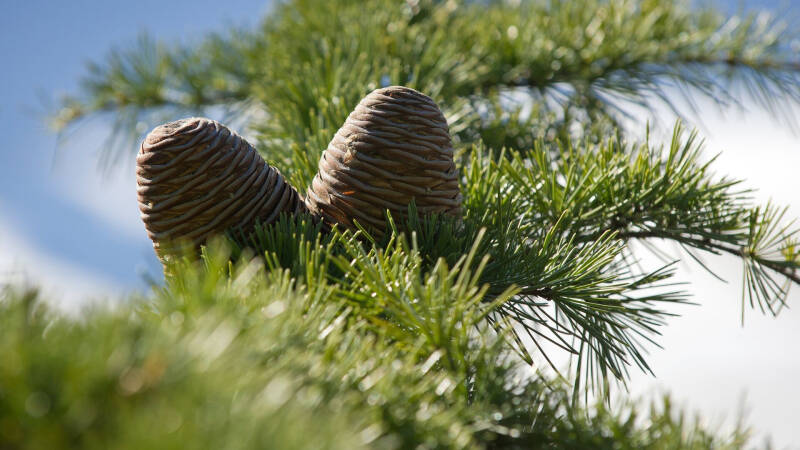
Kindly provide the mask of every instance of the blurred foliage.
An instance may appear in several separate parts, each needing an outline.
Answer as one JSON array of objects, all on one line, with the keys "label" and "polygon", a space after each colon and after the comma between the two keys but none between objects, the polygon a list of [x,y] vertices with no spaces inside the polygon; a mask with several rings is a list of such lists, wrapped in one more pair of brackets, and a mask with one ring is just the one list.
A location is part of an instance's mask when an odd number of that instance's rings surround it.
[{"label": "blurred foliage", "polygon": [[[481,319],[492,306],[480,301],[483,290],[476,282],[481,272],[468,270],[469,260],[451,268],[441,262],[426,278],[384,273],[386,263],[400,259],[412,265],[420,254],[392,247],[359,259],[360,284],[395,292],[377,308],[356,294],[324,282],[298,282],[282,270],[264,271],[261,260],[240,257],[234,265],[222,246],[207,252],[202,264],[189,258],[176,263],[174,277],[152,297],[113,307],[96,306],[73,318],[49,310],[34,291],[4,290],[0,302],[0,349],[5,359],[0,368],[0,444],[5,448],[343,448],[737,448],[747,442],[747,430],[739,427],[728,436],[717,436],[699,423],[673,411],[667,398],[642,414],[631,403],[612,410],[602,405],[587,411],[571,406],[566,386],[532,376],[502,346],[508,330],[490,331]],[[352,236],[337,236],[346,248],[358,248],[360,242]],[[337,258],[320,247],[309,258]],[[377,279],[379,273],[390,277],[389,284]],[[403,284],[391,281],[392,275],[403,277]],[[405,302],[409,295],[419,296],[413,304]]]},{"label": "blurred foliage", "polygon": [[[650,372],[645,356],[670,314],[666,307],[689,301],[689,292],[672,281],[674,256],[659,269],[640,268],[630,243],[675,242],[702,265],[702,253],[735,254],[745,266],[742,302],[777,315],[792,284],[800,283],[798,234],[779,208],[754,204],[738,180],[715,176],[696,136],[677,125],[669,143],[633,142],[620,126],[632,104],[650,108],[663,102],[690,117],[695,98],[706,96],[721,104],[755,104],[791,121],[786,107],[800,100],[800,62],[790,50],[793,31],[765,14],[731,18],[681,1],[631,0],[582,0],[576,1],[297,0],[276,3],[259,28],[212,35],[192,45],[157,42],[144,36],[134,48],[114,51],[103,62],[90,65],[80,93],[64,99],[53,123],[62,130],[99,115],[113,118],[114,126],[104,154],[109,164],[129,155],[141,135],[158,122],[207,113],[242,128],[262,154],[302,191],[314,175],[321,152],[358,101],[376,87],[400,83],[431,95],[444,110],[454,139],[464,198],[463,218],[418,217],[415,207],[380,242],[363,232],[324,231],[306,217],[286,218],[248,234],[235,229],[199,257],[189,254],[168,266],[166,284],[149,296],[112,307],[94,307],[76,317],[48,310],[35,292],[5,289],[0,307],[0,448],[666,448],[742,448],[749,433],[740,425],[727,435],[675,411],[667,398],[647,408],[631,401],[611,409],[609,391],[616,381],[624,385],[631,366]],[[555,377],[544,372],[560,354],[572,357],[571,373]]]}]

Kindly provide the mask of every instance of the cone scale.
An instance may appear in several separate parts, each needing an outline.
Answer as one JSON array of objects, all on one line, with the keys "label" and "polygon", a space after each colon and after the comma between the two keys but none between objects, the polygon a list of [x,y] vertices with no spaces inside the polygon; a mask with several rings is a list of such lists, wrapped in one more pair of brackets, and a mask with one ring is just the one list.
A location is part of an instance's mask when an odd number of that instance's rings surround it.
[{"label": "cone scale", "polygon": [[137,160],[138,201],[142,219],[157,254],[163,260],[173,244],[201,245],[211,236],[232,228],[248,230],[257,222],[268,224],[276,221],[282,211],[291,214],[305,210],[302,199],[277,170],[267,164],[250,144],[237,134],[218,122],[202,118],[189,118],[161,125],[150,132],[141,145]]},{"label": "cone scale", "polygon": [[355,220],[378,236],[382,236],[386,229],[385,210],[389,210],[395,218],[407,217],[409,203],[413,200],[420,214],[442,213],[459,216],[461,207],[458,172],[455,166],[447,121],[432,99],[410,88],[393,86],[373,91],[358,104],[323,153],[319,165],[319,170],[307,192],[306,205],[311,213],[317,215],[327,222],[353,228]]}]

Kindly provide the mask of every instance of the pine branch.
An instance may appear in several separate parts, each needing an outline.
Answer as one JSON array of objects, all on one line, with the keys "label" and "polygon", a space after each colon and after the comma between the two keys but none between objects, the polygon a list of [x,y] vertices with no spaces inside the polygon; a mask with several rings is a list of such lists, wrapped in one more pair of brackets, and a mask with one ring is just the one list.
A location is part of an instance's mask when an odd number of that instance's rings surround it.
[{"label": "pine branch", "polygon": [[618,234],[621,239],[668,239],[687,243],[693,246],[711,251],[717,251],[722,252],[745,259],[751,259],[760,264],[774,271],[795,283],[800,284],[800,276],[797,272],[797,267],[790,263],[788,264],[784,261],[771,260],[760,256],[744,247],[735,247],[719,244],[705,240],[693,240],[679,235],[667,237],[665,233],[647,232],[626,232]]},{"label": "pine branch", "polygon": [[695,249],[715,253],[728,253],[742,258],[748,266],[743,296],[774,312],[773,303],[783,304],[789,287],[778,282],[778,277],[797,283],[800,266],[797,249],[798,232],[783,220],[784,212],[768,205],[764,208],[753,207],[747,191],[734,189],[741,182],[727,179],[713,180],[710,167],[714,160],[701,164],[698,160],[702,148],[693,133],[684,139],[681,127],[677,125],[667,154],[644,144],[637,149],[610,143],[578,151],[569,146],[562,149],[560,155],[554,157],[540,146],[526,162],[517,155],[510,161],[499,163],[513,189],[526,193],[525,200],[531,213],[520,221],[532,224],[553,224],[564,221],[579,242],[592,243],[610,231],[619,239],[660,239],[671,240]]},{"label": "pine branch", "polygon": [[[392,233],[373,246],[355,236],[337,231],[324,235],[306,220],[298,221],[285,217],[274,225],[262,228],[250,237],[237,237],[238,248],[247,245],[258,254],[262,254],[271,270],[287,268],[313,291],[331,285],[354,307],[382,325],[384,332],[397,337],[407,332],[420,333],[440,348],[453,339],[443,338],[453,329],[452,320],[461,320],[461,307],[453,300],[447,300],[451,308],[435,311],[435,321],[430,317],[417,286],[426,286],[427,292],[444,278],[440,270],[448,265],[466,274],[480,289],[467,293],[445,283],[437,294],[469,299],[469,305],[482,305],[480,314],[458,329],[477,327],[485,320],[499,331],[512,334],[507,341],[526,360],[531,362],[530,345],[538,346],[541,355],[548,359],[552,356],[539,345],[547,341],[583,360],[587,373],[576,373],[575,393],[587,385],[599,389],[608,384],[608,378],[624,380],[630,363],[649,371],[643,356],[643,343],[654,343],[651,337],[669,315],[657,305],[684,301],[685,293],[666,289],[671,271],[666,267],[651,273],[638,274],[614,263],[624,246],[611,233],[588,245],[578,245],[563,233],[563,226],[557,225],[534,238],[536,231],[512,222],[500,229],[492,224],[516,209],[501,201],[489,210],[460,224],[451,218],[441,217],[418,218],[412,205],[409,222],[397,225]],[[481,183],[489,189],[498,189],[503,183]],[[472,192],[467,199],[488,199]],[[238,258],[249,253],[237,250],[234,254]],[[532,338],[526,344],[520,333]],[[468,211],[480,211],[473,203]]]},{"label": "pine branch", "polygon": [[[251,111],[267,114],[249,122],[261,138],[258,146],[288,177],[307,181],[308,164],[295,157],[306,152],[312,162],[359,99],[370,90],[384,84],[404,84],[432,95],[444,108],[453,131],[462,141],[473,142],[475,133],[492,126],[477,106],[485,102],[500,104],[505,92],[521,93],[544,110],[559,113],[572,108],[572,117],[619,117],[621,99],[648,106],[654,96],[674,106],[666,85],[677,84],[690,104],[700,94],[724,103],[744,101],[739,89],[746,89],[760,105],[777,114],[787,105],[800,99],[800,61],[784,49],[793,35],[778,21],[757,16],[725,19],[711,10],[698,11],[680,2],[654,2],[642,0],[582,0],[578,2],[521,2],[517,7],[498,1],[486,5],[423,1],[412,4],[379,0],[366,2],[299,0],[277,6],[259,30],[212,37],[197,46],[167,46],[144,39],[138,50],[112,53],[105,64],[94,65],[79,96],[65,100],[55,122],[62,128],[96,112],[120,112],[126,129],[135,130],[140,121],[153,126],[160,110],[196,115],[211,107],[228,105],[241,114]],[[564,133],[571,123],[535,126],[540,130]],[[531,123],[524,120],[517,135],[522,136]],[[511,127],[518,118],[506,118]]]}]

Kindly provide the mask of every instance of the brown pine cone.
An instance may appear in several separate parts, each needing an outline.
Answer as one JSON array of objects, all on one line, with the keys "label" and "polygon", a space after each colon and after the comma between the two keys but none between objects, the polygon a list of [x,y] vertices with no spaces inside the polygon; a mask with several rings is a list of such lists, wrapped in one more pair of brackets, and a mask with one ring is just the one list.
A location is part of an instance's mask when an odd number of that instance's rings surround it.
[{"label": "brown pine cone", "polygon": [[311,212],[331,224],[337,223],[354,229],[353,219],[381,238],[386,229],[385,210],[389,210],[394,218],[401,219],[407,217],[408,207],[413,199],[420,214],[440,213],[460,215],[462,198],[459,188],[459,176],[453,160],[453,154],[448,125],[441,111],[431,98],[412,89],[399,86],[393,86],[373,91],[358,104],[323,153],[319,165],[319,170],[307,192],[306,205]]},{"label": "brown pine cone", "polygon": [[137,159],[138,200],[142,218],[157,255],[164,261],[169,252],[170,244],[189,244],[198,247],[211,237],[233,227],[248,231],[258,222],[266,224],[274,222],[281,212],[294,213],[306,210],[302,199],[277,170],[266,163],[252,146],[236,133],[216,121],[203,118],[188,118],[164,124],[151,131],[142,143]]}]

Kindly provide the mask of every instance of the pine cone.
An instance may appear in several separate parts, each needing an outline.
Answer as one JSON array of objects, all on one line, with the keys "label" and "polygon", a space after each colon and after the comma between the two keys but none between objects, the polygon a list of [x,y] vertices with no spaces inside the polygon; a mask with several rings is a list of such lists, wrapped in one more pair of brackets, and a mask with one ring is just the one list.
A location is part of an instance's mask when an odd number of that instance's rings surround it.
[{"label": "pine cone", "polygon": [[249,230],[258,221],[265,224],[274,222],[281,212],[294,213],[305,210],[302,199],[275,168],[268,165],[250,144],[237,134],[218,122],[203,118],[188,118],[164,124],[152,130],[142,143],[137,160],[138,199],[141,215],[158,256],[163,260],[169,253],[170,243],[188,243],[197,247],[212,235],[221,233],[230,228]]},{"label": "pine cone", "polygon": [[319,165],[319,170],[307,192],[306,205],[311,212],[331,224],[337,223],[354,229],[353,219],[369,229],[379,238],[386,230],[385,209],[389,210],[395,218],[406,218],[412,198],[420,214],[441,213],[460,215],[462,199],[459,188],[458,172],[455,166],[447,122],[439,108],[431,98],[412,89],[399,86],[393,86],[373,91],[358,104],[323,153]]}]

